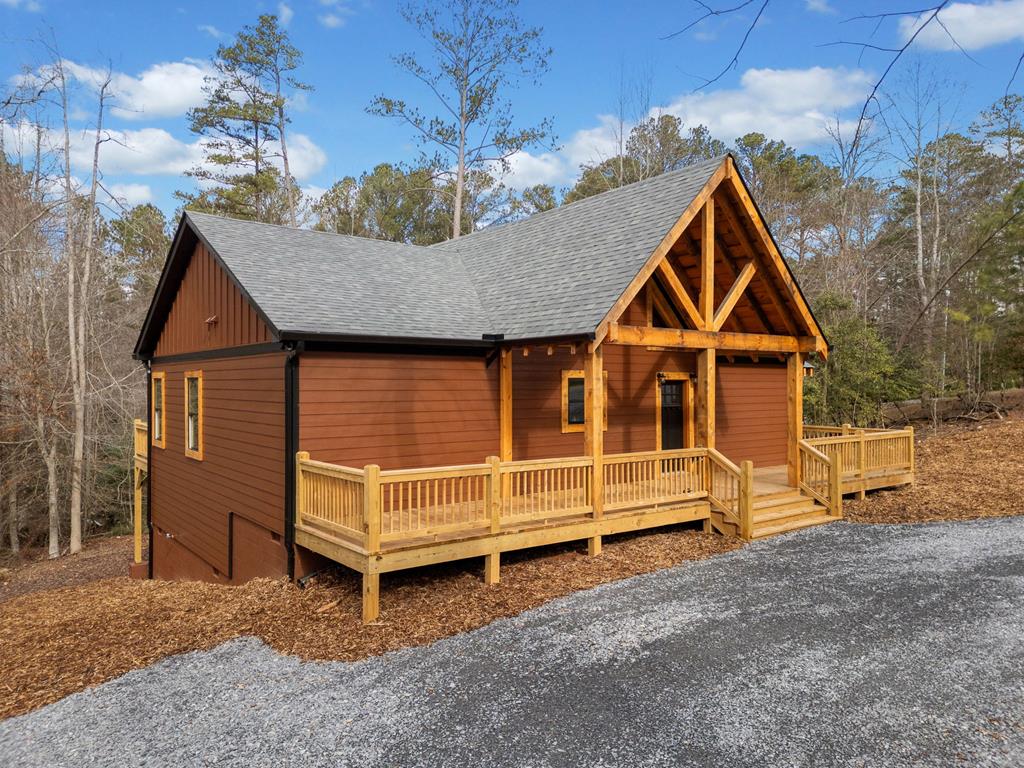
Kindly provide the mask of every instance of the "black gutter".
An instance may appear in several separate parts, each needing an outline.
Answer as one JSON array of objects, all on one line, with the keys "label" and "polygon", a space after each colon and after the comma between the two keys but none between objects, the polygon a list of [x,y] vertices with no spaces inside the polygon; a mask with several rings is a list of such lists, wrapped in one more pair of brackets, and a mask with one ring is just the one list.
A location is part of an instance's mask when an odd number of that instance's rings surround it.
[{"label": "black gutter", "polygon": [[287,558],[287,570],[289,579],[294,581],[295,571],[295,551],[294,553],[296,478],[295,456],[299,448],[299,356],[304,346],[301,341],[289,348],[285,363],[285,492],[285,524],[284,535]]},{"label": "black gutter", "polygon": [[146,367],[147,399],[147,410],[146,414],[147,428],[146,436],[147,444],[146,509],[146,522],[148,529],[148,579],[153,580],[154,560],[154,553],[153,546],[154,538],[152,518],[152,465],[153,455],[151,430],[152,426],[152,372],[150,366],[147,362]]}]

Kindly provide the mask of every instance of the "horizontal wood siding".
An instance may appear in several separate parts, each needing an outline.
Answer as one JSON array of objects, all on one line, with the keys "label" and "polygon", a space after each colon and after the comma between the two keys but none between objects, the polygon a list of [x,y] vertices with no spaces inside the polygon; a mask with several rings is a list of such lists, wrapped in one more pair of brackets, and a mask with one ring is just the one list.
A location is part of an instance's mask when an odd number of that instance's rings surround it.
[{"label": "horizontal wood siding", "polygon": [[[152,513],[154,524],[223,575],[229,572],[228,530],[231,513],[264,529],[268,536],[284,536],[284,354],[275,354],[213,359],[153,366],[166,373],[166,448],[152,448]],[[185,456],[184,371],[201,370],[203,374],[203,461]],[[159,551],[154,559],[154,573],[161,578]],[[236,565],[247,556],[244,545],[236,553]],[[242,572],[251,572],[259,566],[243,564]],[[265,553],[252,552],[252,558],[265,557]]]},{"label": "horizontal wood siding", "polygon": [[[573,355],[568,347],[555,347],[550,356],[544,348],[534,348],[526,358],[519,349],[513,355],[513,458],[517,460],[580,456],[583,452],[583,432],[563,434],[561,430],[561,370],[584,370],[586,357],[582,344]],[[658,372],[694,372],[695,360],[693,353],[655,350],[615,345],[604,345],[604,364],[608,385],[608,426],[604,439],[605,453],[656,450],[656,382]],[[643,311],[638,304],[635,311]]]},{"label": "horizontal wood siding", "polygon": [[785,464],[787,459],[787,394],[785,365],[767,363],[749,364],[729,364],[719,357],[716,408],[716,448],[735,462],[750,460],[757,466],[775,466]]},{"label": "horizontal wood siding", "polygon": [[356,467],[374,463],[388,469],[482,462],[488,455],[497,455],[499,448],[498,361],[493,359],[488,367],[483,356],[472,356],[337,352],[308,352],[301,355],[299,365],[300,446],[314,459]]},{"label": "horizontal wood siding", "polygon": [[[272,338],[270,331],[250,303],[200,242],[196,246],[180,285],[156,346],[155,356],[163,356],[269,342]],[[206,323],[210,318],[216,318],[216,322]]]}]

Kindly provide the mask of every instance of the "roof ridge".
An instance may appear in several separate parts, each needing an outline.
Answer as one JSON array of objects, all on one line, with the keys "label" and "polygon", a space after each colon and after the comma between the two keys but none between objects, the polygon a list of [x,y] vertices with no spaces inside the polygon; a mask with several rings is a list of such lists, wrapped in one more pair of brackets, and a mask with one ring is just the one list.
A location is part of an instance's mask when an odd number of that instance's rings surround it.
[{"label": "roof ridge", "polygon": [[555,206],[549,209],[535,213],[523,219],[485,227],[455,238],[444,240],[425,247],[432,248],[440,246],[457,244],[461,241],[489,231],[505,231],[509,228],[530,221],[534,221],[553,213],[569,210],[602,198],[619,193],[624,194],[627,189],[633,194],[639,189],[656,182],[660,182],[686,172],[691,172],[696,168],[705,165],[719,165],[732,155],[731,151],[727,153],[663,173],[606,190],[584,198]]},{"label": "roof ridge", "polygon": [[238,222],[242,224],[276,228],[291,232],[308,233],[381,244],[405,248],[413,248],[426,250],[430,247],[413,243],[408,243],[358,235],[353,235],[310,228],[298,227],[230,216],[190,210],[186,209],[183,214],[188,217],[197,216],[229,221]]}]

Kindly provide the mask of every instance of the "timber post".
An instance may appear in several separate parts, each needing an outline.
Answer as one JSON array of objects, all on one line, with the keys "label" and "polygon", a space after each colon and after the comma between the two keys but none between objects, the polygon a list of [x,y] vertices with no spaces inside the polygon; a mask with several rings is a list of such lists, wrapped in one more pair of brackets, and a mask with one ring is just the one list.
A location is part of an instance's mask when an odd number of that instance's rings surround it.
[{"label": "timber post", "polygon": [[840,455],[838,452],[830,457],[829,466],[829,499],[831,503],[831,507],[830,511],[833,516],[839,518],[843,517],[842,508],[842,494],[840,464]]},{"label": "timber post", "polygon": [[800,478],[799,444],[803,437],[803,355],[798,352],[787,355],[787,471],[789,486],[798,487]]},{"label": "timber post", "polygon": [[296,526],[301,525],[303,513],[306,505],[305,490],[305,481],[303,471],[303,462],[309,460],[310,454],[305,451],[297,451],[295,458],[296,465],[295,470],[295,519],[294,523]]},{"label": "timber post", "polygon": [[[585,405],[586,409],[584,434],[585,452],[592,460],[591,497],[592,513],[595,520],[602,519],[604,502],[603,489],[603,437],[604,391],[603,350],[599,344],[590,349],[587,359],[585,377]],[[588,555],[595,556],[601,553],[602,546],[601,535],[596,535],[588,538]]]},{"label": "timber post", "polygon": [[[500,531],[500,521],[503,497],[503,487],[501,471],[501,459],[496,456],[489,456],[487,462],[490,466],[490,472],[487,485],[487,509],[491,536],[496,536]],[[484,582],[489,585],[498,584],[500,580],[500,551],[496,550],[484,556]]]},{"label": "timber post", "polygon": [[133,512],[134,563],[139,564],[142,562],[142,536],[143,518],[142,513],[143,501],[142,497],[143,493],[142,489],[143,485],[142,477],[144,472],[137,466],[133,466],[134,505]]},{"label": "timber post", "polygon": [[911,475],[913,476],[915,472],[915,451],[914,430],[913,426],[908,426],[907,429],[909,433],[909,467]]},{"label": "timber post", "polygon": [[696,402],[697,444],[704,447],[715,448],[716,371],[716,354],[714,349],[705,349],[697,352],[697,381]]},{"label": "timber post", "polygon": [[753,537],[753,501],[754,497],[753,480],[753,462],[748,459],[740,463],[739,501],[740,527],[740,534],[743,539],[750,541]]},{"label": "timber post", "polygon": [[381,517],[381,498],[380,465],[371,464],[364,467],[364,505],[367,558],[367,569],[362,576],[362,619],[364,623],[374,622],[379,616],[380,573],[376,570],[375,556],[380,554]]}]

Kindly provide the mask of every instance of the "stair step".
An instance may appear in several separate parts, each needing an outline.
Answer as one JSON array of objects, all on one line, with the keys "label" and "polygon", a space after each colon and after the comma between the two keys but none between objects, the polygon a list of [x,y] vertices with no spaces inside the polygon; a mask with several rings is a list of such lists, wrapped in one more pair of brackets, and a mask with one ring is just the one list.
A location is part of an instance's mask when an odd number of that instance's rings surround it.
[{"label": "stair step", "polygon": [[757,539],[772,536],[791,531],[831,522],[836,519],[828,515],[824,511],[813,516],[800,518],[795,520],[788,520],[771,525],[763,526],[755,526],[753,534],[753,538]]},{"label": "stair step", "polygon": [[787,520],[796,520],[808,517],[813,517],[822,513],[827,513],[827,509],[813,500],[807,498],[797,506],[787,506],[781,509],[769,509],[755,514],[753,520],[755,526],[766,525]]},{"label": "stair step", "polygon": [[794,506],[813,501],[811,497],[803,495],[799,493],[794,493],[788,496],[765,499],[761,497],[755,497],[753,508],[754,512],[773,510],[790,506]]},{"label": "stair step", "polygon": [[769,502],[780,499],[801,495],[799,488],[786,488],[768,493],[757,493],[755,490],[755,501],[762,501]]}]

